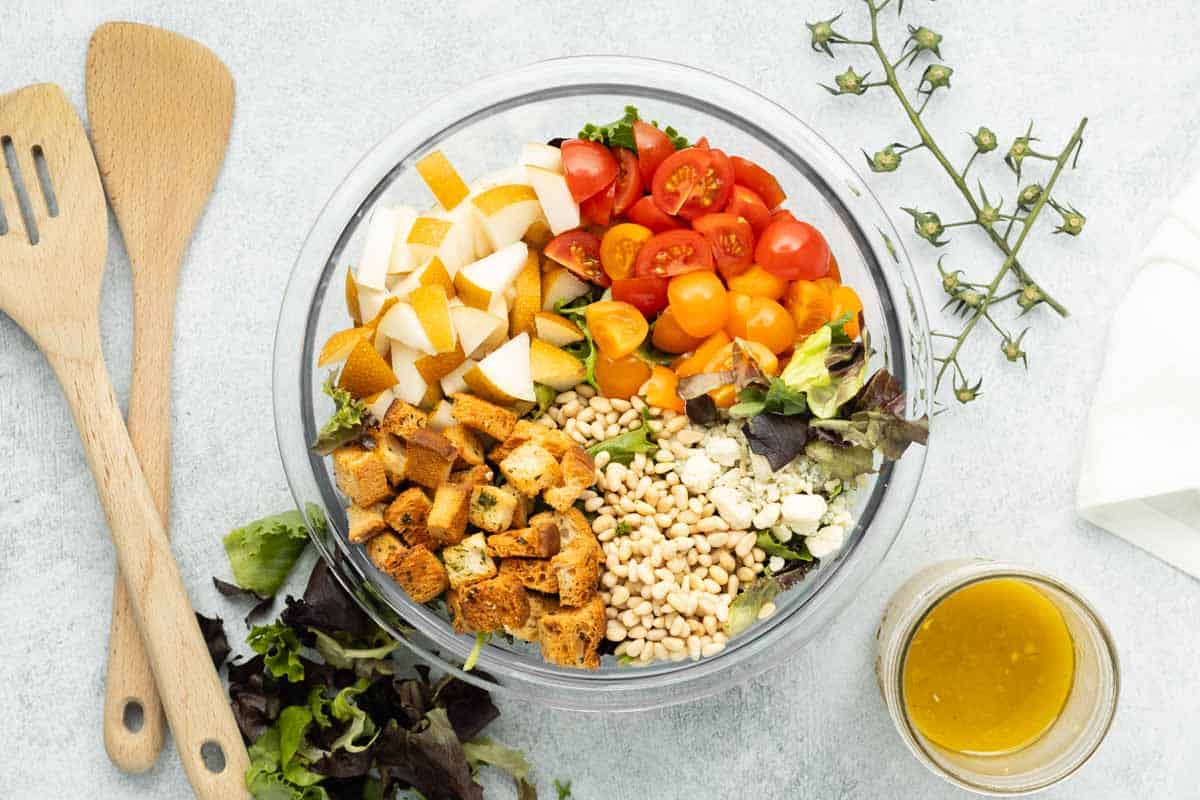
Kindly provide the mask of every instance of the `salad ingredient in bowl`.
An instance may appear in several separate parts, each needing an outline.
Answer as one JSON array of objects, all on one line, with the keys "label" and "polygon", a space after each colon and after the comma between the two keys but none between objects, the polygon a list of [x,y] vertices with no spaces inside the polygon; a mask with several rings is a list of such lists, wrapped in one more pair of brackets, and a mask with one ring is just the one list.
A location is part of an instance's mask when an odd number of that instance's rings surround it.
[{"label": "salad ingredient in bowl", "polygon": [[577,137],[521,146],[517,166],[468,185],[440,150],[415,163],[437,204],[427,211],[379,204],[371,213],[356,268],[347,271],[346,306],[352,325],[329,336],[317,364],[342,367],[325,387],[337,407],[313,447],[331,457],[337,484],[347,501],[348,537],[416,603],[444,606],[455,632],[477,634],[477,650],[491,634],[537,643],[546,662],[594,669],[608,652],[624,665],[707,658],[775,609],[774,597],[840,549],[853,525],[853,498],[881,457],[896,460],[911,442],[925,443],[928,422],[905,420],[905,393],[886,369],[868,370],[873,355],[860,296],[845,284],[822,231],[782,207],[787,197],[774,175],[749,159],[728,155],[701,137],[694,143],[627,108],[611,125],[585,125]]}]

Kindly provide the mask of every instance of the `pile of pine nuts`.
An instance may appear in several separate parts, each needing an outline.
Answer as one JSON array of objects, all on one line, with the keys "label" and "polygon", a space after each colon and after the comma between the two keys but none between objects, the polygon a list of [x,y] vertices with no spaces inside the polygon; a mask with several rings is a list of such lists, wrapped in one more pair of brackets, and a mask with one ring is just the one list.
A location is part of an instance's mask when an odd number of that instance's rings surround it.
[{"label": "pile of pine nuts", "polygon": [[[596,486],[582,495],[585,511],[595,515],[592,524],[605,556],[601,593],[608,618],[606,636],[624,663],[647,664],[653,661],[713,656],[725,647],[730,604],[740,589],[762,573],[766,557],[753,531],[731,531],[704,494],[692,492],[682,484],[675,468],[689,457],[705,434],[684,415],[649,407],[649,427],[656,436],[657,452],[636,454],[628,467],[612,461],[605,451],[595,456]],[[645,404],[637,395],[628,400],[598,397],[590,385],[560,394],[540,423],[561,429],[584,447],[640,427]],[[773,604],[764,605],[759,617],[764,618],[774,612]]]}]

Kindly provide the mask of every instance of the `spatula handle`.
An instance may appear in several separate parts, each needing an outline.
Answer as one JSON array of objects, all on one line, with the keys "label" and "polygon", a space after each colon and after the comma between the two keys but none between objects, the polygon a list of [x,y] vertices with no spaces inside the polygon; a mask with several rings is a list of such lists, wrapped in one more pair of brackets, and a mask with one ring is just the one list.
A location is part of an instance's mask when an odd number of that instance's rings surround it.
[{"label": "spatula handle", "polygon": [[[248,797],[243,778],[249,761],[230,707],[200,631],[151,494],[124,425],[96,339],[94,346],[63,348],[77,355],[66,355],[44,347],[71,407],[106,515],[121,571],[128,588],[134,617],[149,657],[166,714],[194,794],[201,800],[228,800]],[[204,761],[218,750],[224,765],[218,773],[211,770]]]},{"label": "spatula handle", "polygon": [[[169,532],[171,453],[171,368],[175,269],[162,269],[135,274],[133,366],[127,421],[129,435],[165,530]],[[113,589],[112,614],[104,710],[104,745],[111,761],[124,772],[141,773],[154,765],[163,746],[166,724],[153,673],[137,627],[123,576],[118,569]],[[141,728],[129,725],[134,704],[141,708]]]}]

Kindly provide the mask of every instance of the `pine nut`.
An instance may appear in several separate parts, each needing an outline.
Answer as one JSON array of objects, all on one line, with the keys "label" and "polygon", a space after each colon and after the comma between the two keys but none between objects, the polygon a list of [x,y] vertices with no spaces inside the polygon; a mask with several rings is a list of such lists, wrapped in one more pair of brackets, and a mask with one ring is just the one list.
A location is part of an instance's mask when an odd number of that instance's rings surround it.
[{"label": "pine nut", "polygon": [[598,469],[602,469],[607,465],[608,465],[611,459],[611,453],[607,451],[600,451],[593,459],[594,466]]},{"label": "pine nut", "polygon": [[741,582],[737,575],[732,575],[729,579],[728,583],[724,587],[727,594],[730,598],[736,596],[739,586]]},{"label": "pine nut", "polygon": [[645,638],[652,642],[659,642],[667,636],[668,632],[664,629],[660,627],[655,628],[647,631]]},{"label": "pine nut", "polygon": [[750,582],[754,580],[754,573],[751,568],[742,566],[736,569],[735,576],[740,580],[744,582]]},{"label": "pine nut", "polygon": [[674,587],[674,581],[663,580],[653,585],[651,592],[652,598],[656,601],[662,601]]},{"label": "pine nut", "polygon": [[676,435],[675,438],[679,443],[689,447],[699,443],[705,437],[702,431],[692,428],[681,429]]},{"label": "pine nut", "polygon": [[606,413],[612,410],[611,402],[605,397],[598,396],[592,398],[589,402],[590,407],[596,411]]},{"label": "pine nut", "polygon": [[737,568],[737,563],[734,557],[727,551],[722,551],[719,556],[718,561],[719,566],[727,572],[725,573],[733,573]]},{"label": "pine nut", "polygon": [[662,640],[661,645],[667,650],[671,652],[678,652],[684,650],[684,641],[676,637],[668,636]]},{"label": "pine nut", "polygon": [[722,590],[722,584],[710,577],[704,579],[703,584],[705,591],[715,595],[720,593]]},{"label": "pine nut", "polygon": [[640,655],[645,645],[644,641],[640,639],[631,639],[626,641],[625,646],[625,654],[631,657],[635,658]]},{"label": "pine nut", "polygon": [[[614,589],[617,585],[619,581],[616,575],[611,572],[605,572],[601,579],[602,584],[609,589]],[[619,603],[614,605],[620,605]]]},{"label": "pine nut", "polygon": [[626,610],[618,614],[618,620],[628,628],[637,625],[639,621],[638,616],[631,610]]},{"label": "pine nut", "polygon": [[607,626],[606,633],[606,637],[609,641],[620,642],[627,638],[627,628],[615,620],[610,620]]},{"label": "pine nut", "polygon": [[575,390],[580,397],[586,399],[590,399],[596,395],[596,390],[588,384],[582,384],[577,386]]},{"label": "pine nut", "polygon": [[713,642],[702,646],[701,653],[703,657],[710,657],[715,655],[722,651],[725,647],[724,642]]},{"label": "pine nut", "polygon": [[746,534],[741,537],[734,549],[735,554],[739,557],[743,559],[749,555],[755,547],[756,541],[754,535],[750,534]]}]

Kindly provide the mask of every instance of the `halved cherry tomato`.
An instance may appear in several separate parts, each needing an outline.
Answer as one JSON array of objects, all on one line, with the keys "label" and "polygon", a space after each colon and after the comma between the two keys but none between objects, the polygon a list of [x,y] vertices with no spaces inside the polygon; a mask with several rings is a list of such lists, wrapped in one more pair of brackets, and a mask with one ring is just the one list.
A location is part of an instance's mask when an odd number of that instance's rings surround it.
[{"label": "halved cherry tomato", "polygon": [[675,317],[674,311],[669,305],[658,317],[653,326],[651,335],[653,345],[660,350],[671,353],[684,353],[694,350],[702,344],[703,338],[691,336],[682,329]]},{"label": "halved cherry tomato", "polygon": [[788,310],[774,300],[733,292],[728,295],[728,316],[725,329],[731,336],[763,344],[774,353],[780,353],[794,346],[796,338],[796,324]]},{"label": "halved cherry tomato", "polygon": [[669,137],[662,131],[648,123],[638,120],[633,123],[633,129],[637,151],[637,160],[643,183],[646,187],[652,183],[655,172],[662,161],[676,151]]},{"label": "halved cherry tomato", "polygon": [[725,286],[717,275],[710,271],[699,271],[676,276],[671,279],[668,288],[668,297],[677,322],[684,331],[693,337],[707,337],[724,327],[728,311]]},{"label": "halved cherry tomato", "polygon": [[746,219],[724,212],[704,215],[693,222],[693,228],[704,235],[710,242],[718,271],[727,279],[745,272],[752,265],[754,250],[754,237],[752,227]]},{"label": "halved cherry tomato", "polygon": [[639,310],[648,320],[668,306],[668,279],[650,276],[648,277],[634,277],[614,280],[612,287],[612,296],[614,300],[630,304]]},{"label": "halved cherry tomato", "polygon": [[730,337],[723,330],[719,330],[707,338],[689,355],[676,360],[671,365],[680,379],[704,372],[708,364],[720,350],[731,342]]},{"label": "halved cherry tomato", "polygon": [[643,194],[643,182],[639,168],[638,157],[628,149],[618,147],[613,149],[616,155],[618,163],[618,172],[615,188],[615,198],[612,214],[618,216],[624,214]]},{"label": "halved cherry tomato", "polygon": [[687,224],[675,217],[667,214],[658,208],[651,196],[647,195],[636,201],[626,214],[630,221],[648,228],[655,233],[660,233],[671,230],[685,228]]},{"label": "halved cherry tomato", "polygon": [[839,281],[830,276],[825,276],[827,277],[820,278],[813,282],[824,289],[827,292],[831,292],[840,285]]},{"label": "halved cherry tomato", "polygon": [[577,139],[568,139],[560,145],[564,174],[569,189],[575,202],[581,202],[601,191],[617,176],[618,170],[617,160],[605,146],[599,143]]},{"label": "halved cherry tomato", "polygon": [[645,399],[650,406],[665,409],[671,409],[681,414],[684,410],[684,403],[677,393],[678,377],[669,367],[657,365],[652,368],[651,376],[645,385]]},{"label": "halved cherry tomato", "polygon": [[600,239],[595,234],[577,229],[560,234],[548,243],[543,252],[546,257],[560,264],[579,277],[603,287],[611,285],[610,277],[603,270],[600,257]]},{"label": "halved cherry tomato", "polygon": [[627,355],[621,358],[614,359],[601,352],[596,356],[595,375],[601,396],[628,399],[639,392],[642,386],[651,376],[650,365],[634,355]]},{"label": "halved cherry tomato", "polygon": [[652,184],[652,195],[658,208],[667,214],[678,215],[691,196],[694,190],[700,183],[709,166],[709,152],[693,147],[675,152],[666,158],[656,170]]},{"label": "halved cherry tomato", "polygon": [[706,238],[699,233],[689,230],[674,230],[655,235],[643,245],[639,253],[634,272],[639,276],[671,277],[696,271],[710,271],[714,268],[712,250]]},{"label": "halved cherry tomato", "polygon": [[590,333],[601,352],[613,359],[620,359],[632,353],[641,345],[649,331],[649,326],[645,318],[638,309],[629,303],[620,301],[597,301],[586,306],[585,317]]},{"label": "halved cherry tomato", "polygon": [[777,207],[786,199],[786,195],[775,178],[766,170],[754,162],[734,155],[731,160],[735,176],[736,183],[746,187],[758,194],[769,209],[773,209]]},{"label": "halved cherry tomato", "polygon": [[823,278],[816,282],[800,280],[790,284],[785,303],[795,321],[797,334],[801,336],[808,336],[830,321],[832,309],[832,298],[829,290],[822,283],[827,280]]},{"label": "halved cherry tomato", "polygon": [[602,227],[608,225],[614,213],[617,184],[617,180],[613,179],[607,186],[584,201],[580,205],[580,214],[583,222]]},{"label": "halved cherry tomato", "polygon": [[707,151],[708,163],[695,184],[687,201],[679,211],[681,217],[691,220],[706,214],[718,212],[724,209],[731,193],[734,182],[733,170],[729,158],[720,150],[712,149]]},{"label": "halved cherry tomato", "polygon": [[767,271],[761,266],[756,264],[741,274],[727,279],[727,284],[730,291],[777,300],[784,296],[788,285],[787,281]]},{"label": "halved cherry tomato", "polygon": [[760,238],[755,251],[755,261],[777,276],[790,280],[799,279],[814,280],[828,274],[830,253],[827,242],[817,229],[804,222],[781,219],[771,223]]},{"label": "halved cherry tomato", "polygon": [[614,280],[632,277],[638,253],[643,244],[653,236],[650,229],[634,223],[622,223],[609,228],[602,238],[599,251],[601,263],[605,272]]},{"label": "halved cherry tomato", "polygon": [[792,212],[786,209],[776,209],[770,213],[769,223],[772,223],[780,220],[797,221],[797,219]]},{"label": "halved cherry tomato", "polygon": [[836,288],[831,292],[832,304],[832,309],[830,313],[830,320],[836,320],[849,313],[851,317],[842,330],[852,339],[857,338],[861,332],[861,326],[860,315],[863,309],[861,300],[853,289],[844,285]]},{"label": "halved cherry tomato", "polygon": [[724,212],[745,218],[750,224],[755,236],[759,236],[769,223],[771,215],[762,199],[754,191],[739,185],[734,185],[729,201]]}]

